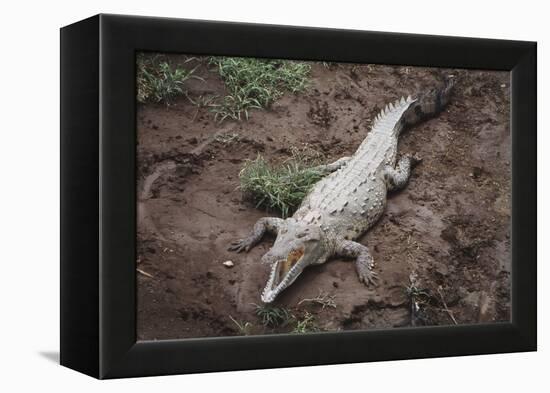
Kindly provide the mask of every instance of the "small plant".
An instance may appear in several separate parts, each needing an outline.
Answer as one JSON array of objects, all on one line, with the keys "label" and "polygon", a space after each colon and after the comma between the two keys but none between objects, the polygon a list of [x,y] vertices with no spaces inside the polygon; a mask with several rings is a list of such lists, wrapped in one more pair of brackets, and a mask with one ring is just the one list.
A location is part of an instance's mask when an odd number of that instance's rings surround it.
[{"label": "small plant", "polygon": [[304,90],[307,84],[307,77],[311,68],[308,64],[299,62],[276,60],[269,60],[249,58],[213,57],[209,59],[224,82],[227,92],[223,99],[212,109],[217,120],[222,121],[228,118],[235,120],[249,119],[249,110],[266,108],[286,91],[294,93]]},{"label": "small plant", "polygon": [[412,284],[410,285],[405,287],[405,290],[408,297],[412,299],[417,299],[417,300],[430,298],[430,296],[425,290],[417,288],[417,287]]},{"label": "small plant", "polygon": [[331,69],[333,67],[337,67],[338,65],[338,63],[334,62],[321,62],[322,66],[327,69]]},{"label": "small plant", "polygon": [[255,202],[257,207],[261,206],[279,211],[284,218],[288,217],[300,204],[312,187],[316,183],[326,174],[320,170],[313,166],[308,166],[300,157],[296,156],[279,165],[271,165],[259,154],[256,159],[247,161],[239,174],[240,182],[240,187],[244,194]]},{"label": "small plant", "polygon": [[[173,67],[166,61],[161,61],[159,56],[148,56],[144,54],[140,54],[137,59],[137,100],[142,103],[149,102],[162,102],[169,104],[176,96],[185,95],[186,93],[183,88],[184,82],[191,78],[202,79],[193,75],[195,69],[188,70],[183,68]],[[192,58],[185,61],[187,62],[193,60]]]},{"label": "small plant", "polygon": [[246,93],[243,93],[242,89],[239,89],[236,94],[229,95],[225,96],[221,104],[215,105],[212,109],[215,114],[215,120],[219,120],[221,122],[228,118],[235,120],[242,120],[242,115],[244,114],[245,119],[249,120],[249,110],[254,109],[262,109],[262,106],[259,104],[257,99],[246,96]]},{"label": "small plant", "polygon": [[425,318],[423,310],[424,306],[428,304],[430,300],[430,294],[424,289],[419,288],[417,282],[417,276],[414,272],[409,275],[410,284],[405,287],[405,291],[408,298],[409,298],[411,310],[411,325],[416,326],[418,321],[423,322]]},{"label": "small plant", "polygon": [[235,133],[223,133],[225,134],[220,134],[215,137],[214,140],[219,143],[225,146],[227,146],[235,142],[239,141],[240,137],[239,134]]},{"label": "small plant", "polygon": [[303,318],[297,321],[296,325],[292,331],[292,333],[299,333],[297,334],[312,332],[316,332],[320,330],[315,321],[315,319],[313,315],[306,311]]},{"label": "small plant", "polygon": [[258,317],[260,317],[261,321],[264,326],[269,327],[286,326],[293,318],[291,313],[287,309],[283,308],[266,305],[256,305],[256,313]]},{"label": "small plant", "polygon": [[194,121],[199,112],[202,108],[209,108],[214,107],[216,106],[215,102],[218,97],[217,95],[199,95],[199,96],[195,98],[191,98],[188,94],[186,94],[188,99],[192,104],[196,106],[196,110],[194,115],[193,116],[192,121]]},{"label": "small plant", "polygon": [[214,106],[214,101],[219,97],[216,95],[200,95],[194,99],[193,100],[190,96],[187,97],[191,103],[199,108],[205,108]]},{"label": "small plant", "polygon": [[235,324],[237,326],[240,333],[240,334],[245,335],[249,335],[252,327],[252,324],[249,322],[240,321],[242,322],[235,320],[230,314],[229,317]]}]

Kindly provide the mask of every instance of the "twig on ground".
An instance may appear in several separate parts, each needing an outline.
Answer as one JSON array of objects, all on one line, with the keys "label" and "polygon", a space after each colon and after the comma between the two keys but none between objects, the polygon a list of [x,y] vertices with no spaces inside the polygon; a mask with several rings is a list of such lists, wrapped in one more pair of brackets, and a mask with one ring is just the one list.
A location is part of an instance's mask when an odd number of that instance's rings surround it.
[{"label": "twig on ground", "polygon": [[447,313],[451,319],[454,323],[456,325],[458,324],[454,316],[452,311],[448,309],[447,305],[445,301],[441,290],[442,288],[440,285],[437,290],[440,297],[442,303],[444,307],[444,309]]},{"label": "twig on ground", "polygon": [[138,273],[139,273],[145,276],[150,278],[154,278],[154,276],[138,268],[139,269],[136,269]]},{"label": "twig on ground", "polygon": [[316,297],[303,299],[297,304],[299,305],[303,304],[301,303],[309,302],[321,305],[323,310],[327,307],[329,307],[336,308],[336,304],[334,300],[335,295],[330,295],[326,292],[320,291],[318,295]]}]

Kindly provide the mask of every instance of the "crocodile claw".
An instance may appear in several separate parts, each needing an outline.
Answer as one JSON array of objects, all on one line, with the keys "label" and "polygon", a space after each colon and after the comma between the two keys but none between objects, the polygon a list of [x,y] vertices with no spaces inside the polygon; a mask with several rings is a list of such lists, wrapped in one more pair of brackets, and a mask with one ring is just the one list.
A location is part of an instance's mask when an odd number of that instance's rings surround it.
[{"label": "crocodile claw", "polygon": [[371,270],[369,270],[363,269],[359,274],[359,278],[360,282],[362,282],[367,286],[371,285],[376,286],[379,284],[379,277],[377,273]]},{"label": "crocodile claw", "polygon": [[228,248],[229,251],[235,251],[239,253],[243,251],[247,252],[250,250],[251,246],[251,242],[247,239],[240,239],[232,242]]}]

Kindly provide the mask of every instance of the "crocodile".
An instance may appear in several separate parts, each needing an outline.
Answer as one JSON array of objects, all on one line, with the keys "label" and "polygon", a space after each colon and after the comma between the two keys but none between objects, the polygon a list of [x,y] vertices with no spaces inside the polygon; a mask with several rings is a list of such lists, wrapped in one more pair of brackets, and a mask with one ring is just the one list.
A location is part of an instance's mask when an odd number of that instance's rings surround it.
[{"label": "crocodile", "polygon": [[352,156],[343,157],[332,163],[317,167],[325,176],[315,184],[292,216],[288,218],[264,217],[258,220],[249,236],[232,242],[228,249],[237,252],[248,251],[261,240],[266,231],[276,235],[275,242],[269,251],[262,256],[261,262],[271,265],[269,277],[261,296],[262,303],[272,303],[280,293],[294,282],[307,266],[322,264],[335,257],[355,260],[355,266],[360,281],[367,285],[377,285],[378,277],[374,269],[374,260],[367,246],[357,242],[382,216],[386,205],[387,193],[402,189],[407,184],[412,169],[421,159],[416,155],[404,155],[397,160],[398,138],[402,131],[420,121],[434,116],[443,110],[451,98],[454,82],[450,77],[441,88],[436,88],[414,98],[408,96],[389,104],[378,113],[367,136]]}]

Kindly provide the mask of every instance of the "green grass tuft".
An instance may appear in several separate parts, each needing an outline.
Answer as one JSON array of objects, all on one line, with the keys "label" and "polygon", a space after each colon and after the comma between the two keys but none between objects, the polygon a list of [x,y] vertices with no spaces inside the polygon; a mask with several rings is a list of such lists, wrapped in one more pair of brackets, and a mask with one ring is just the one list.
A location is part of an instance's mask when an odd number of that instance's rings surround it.
[{"label": "green grass tuft", "polygon": [[[185,81],[191,78],[202,79],[193,75],[195,69],[188,70],[184,68],[171,66],[167,61],[163,61],[161,56],[152,56],[144,54],[139,54],[137,58],[137,100],[142,103],[150,102],[154,102],[158,103],[163,102],[168,105],[175,97],[187,94],[183,87]],[[194,60],[192,57],[186,61]]]},{"label": "green grass tuft", "polygon": [[255,160],[248,160],[239,174],[241,189],[246,196],[255,202],[257,207],[262,207],[278,211],[285,219],[298,207],[313,185],[323,178],[325,174],[318,170],[307,161],[295,153],[292,158],[279,165],[271,165],[259,154]]},{"label": "green grass tuft", "polygon": [[264,305],[256,305],[256,313],[258,317],[260,317],[262,324],[266,327],[270,327],[285,326],[293,320],[293,316],[287,309],[263,304]]},{"label": "green grass tuft", "polygon": [[222,121],[228,118],[235,120],[248,119],[250,110],[266,108],[286,91],[294,93],[304,90],[306,87],[311,66],[307,63],[279,60],[270,60],[250,58],[212,57],[209,62],[214,66],[224,82],[227,94],[213,110],[217,120]]},{"label": "green grass tuft", "polygon": [[250,335],[252,327],[252,325],[250,322],[242,321],[238,321],[230,315],[229,316],[229,317],[237,327],[241,335]]}]

